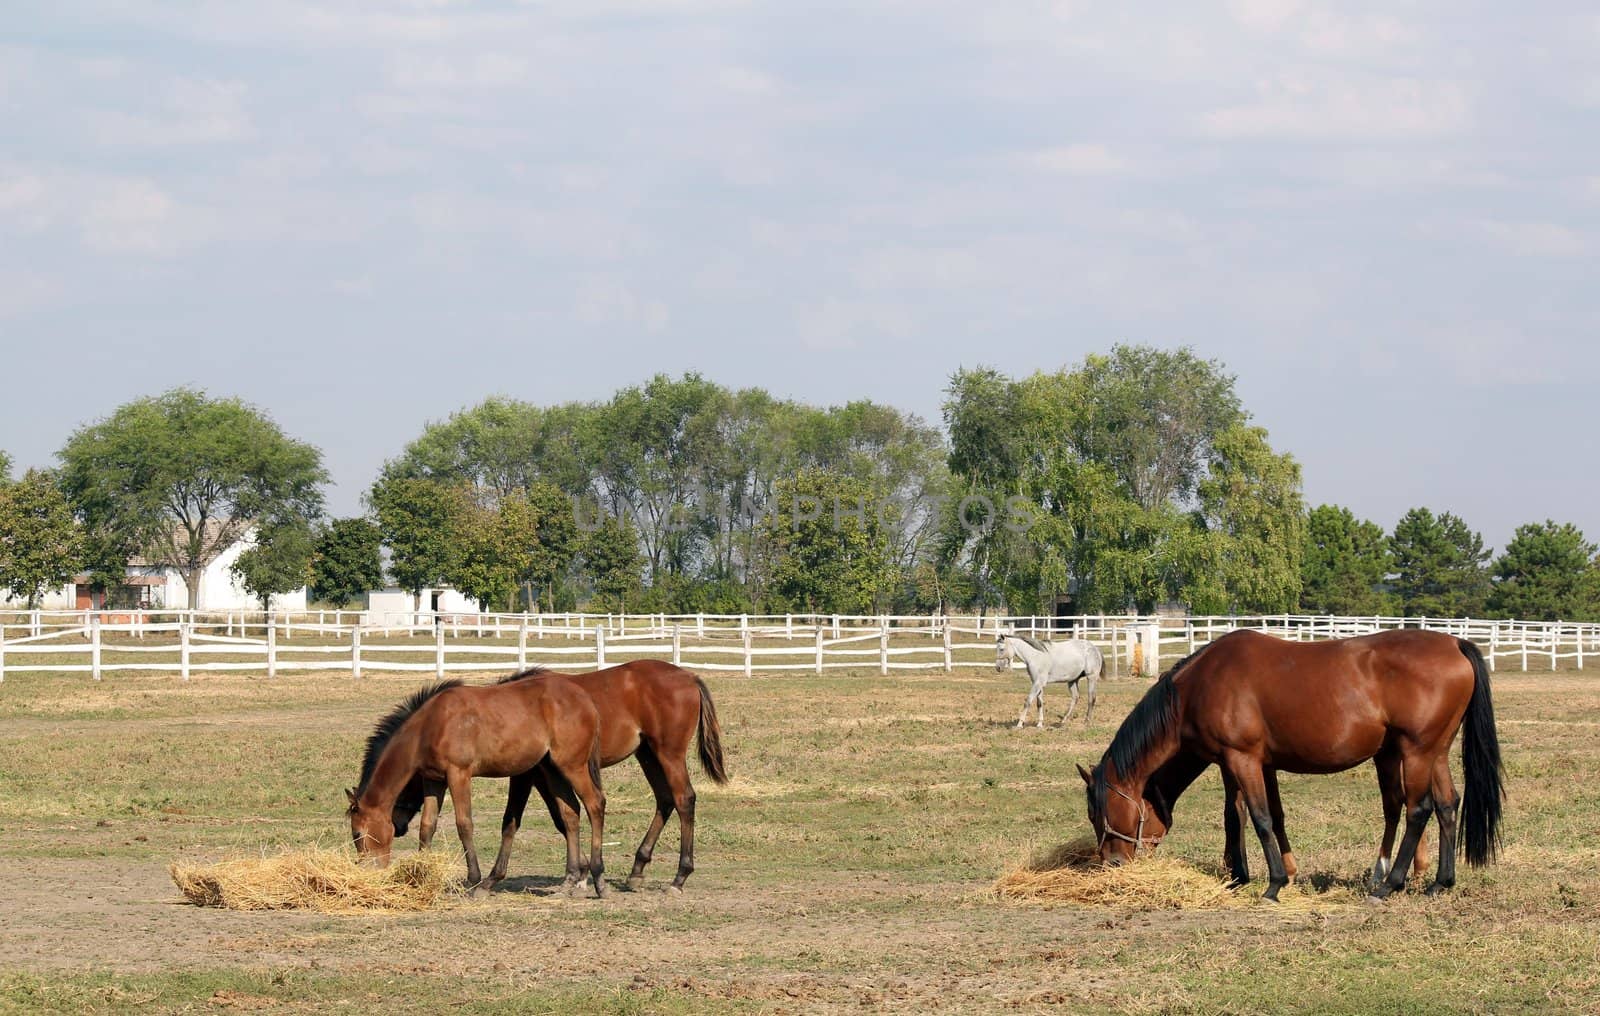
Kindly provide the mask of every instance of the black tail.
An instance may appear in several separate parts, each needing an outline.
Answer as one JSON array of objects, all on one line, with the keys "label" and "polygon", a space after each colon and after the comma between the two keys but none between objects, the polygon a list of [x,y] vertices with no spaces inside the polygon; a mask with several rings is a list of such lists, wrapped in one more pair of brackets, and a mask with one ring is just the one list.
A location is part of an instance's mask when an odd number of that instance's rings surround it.
[{"label": "black tail", "polygon": [[1488,668],[1478,647],[1470,641],[1458,640],[1459,648],[1472,664],[1475,676],[1475,686],[1464,718],[1463,753],[1466,789],[1462,810],[1467,862],[1474,866],[1483,866],[1494,859],[1500,846],[1499,828],[1504,794],[1503,772],[1491,698]]},{"label": "black tail", "polygon": [[696,678],[700,694],[700,711],[697,737],[699,757],[706,774],[718,784],[726,784],[729,778],[726,770],[720,738],[721,731],[715,707],[710,693],[703,680]]}]

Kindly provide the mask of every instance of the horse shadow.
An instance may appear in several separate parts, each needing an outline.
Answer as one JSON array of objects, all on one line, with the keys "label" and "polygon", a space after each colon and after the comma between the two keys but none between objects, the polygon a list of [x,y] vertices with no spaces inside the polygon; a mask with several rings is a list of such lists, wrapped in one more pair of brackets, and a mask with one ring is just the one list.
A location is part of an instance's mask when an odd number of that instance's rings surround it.
[{"label": "horse shadow", "polygon": [[560,894],[565,891],[563,887],[564,878],[559,876],[526,875],[508,877],[495,884],[489,891],[494,894],[507,893],[522,893],[547,896]]}]

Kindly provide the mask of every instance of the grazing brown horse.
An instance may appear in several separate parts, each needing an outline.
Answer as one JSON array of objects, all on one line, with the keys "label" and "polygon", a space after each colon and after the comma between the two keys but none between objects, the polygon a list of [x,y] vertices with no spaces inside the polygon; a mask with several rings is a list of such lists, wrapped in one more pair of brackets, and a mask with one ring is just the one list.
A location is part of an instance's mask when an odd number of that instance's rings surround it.
[{"label": "grazing brown horse", "polygon": [[[1371,758],[1405,814],[1406,829],[1393,865],[1373,892],[1379,899],[1402,887],[1428,818],[1439,818],[1439,863],[1430,895],[1454,885],[1458,803],[1469,865],[1484,865],[1495,856],[1504,790],[1486,663],[1474,644],[1435,631],[1397,630],[1349,639],[1307,643],[1288,642],[1248,630],[1232,632],[1184,660],[1161,677],[1126,718],[1093,773],[1085,772],[1089,813],[1103,861],[1124,861],[1159,839],[1154,830],[1170,825],[1171,802],[1208,764],[1219,764],[1224,775],[1225,819],[1241,804],[1260,838],[1270,874],[1265,899],[1275,900],[1287,878],[1281,804],[1277,801],[1276,772],[1327,773],[1343,771]],[[1463,805],[1451,780],[1449,748],[1461,727],[1467,792]],[[1230,852],[1235,883],[1249,880],[1242,846]]]},{"label": "grazing brown horse", "polygon": [[[637,851],[627,885],[631,890],[641,887],[658,838],[674,810],[680,815],[679,867],[670,889],[679,891],[694,868],[694,834],[696,797],[687,766],[691,740],[698,740],[698,756],[707,775],[719,785],[728,781],[721,743],[721,729],[710,692],[697,675],[664,661],[640,659],[592,673],[560,675],[587,691],[600,715],[600,765],[608,768],[631,756],[636,758],[653,792],[656,807],[652,822]],[[501,849],[489,877],[491,884],[506,876],[514,840],[531,790],[538,790],[558,831],[569,838],[569,870],[583,871],[570,827],[578,818],[558,792],[558,776],[545,765],[512,777],[503,821]],[[396,834],[402,836],[421,799],[413,789],[396,800],[394,811]],[[513,684],[551,673],[541,667],[501,678],[500,685]]]},{"label": "grazing brown horse", "polygon": [[600,717],[592,700],[578,685],[556,674],[502,685],[469,687],[454,679],[419,690],[379,722],[367,742],[359,788],[347,790],[352,837],[360,855],[376,857],[380,866],[388,863],[396,828],[393,817],[395,802],[402,793],[417,792],[422,810],[421,837],[424,847],[431,841],[443,794],[448,788],[473,892],[487,890],[499,876],[482,881],[473,839],[470,783],[474,776],[511,777],[543,765],[551,775],[551,787],[573,810],[574,821],[568,826],[568,884],[579,884],[577,809],[579,801],[590,816],[592,841],[588,869],[597,895],[604,895],[602,848],[605,805],[599,770]]}]

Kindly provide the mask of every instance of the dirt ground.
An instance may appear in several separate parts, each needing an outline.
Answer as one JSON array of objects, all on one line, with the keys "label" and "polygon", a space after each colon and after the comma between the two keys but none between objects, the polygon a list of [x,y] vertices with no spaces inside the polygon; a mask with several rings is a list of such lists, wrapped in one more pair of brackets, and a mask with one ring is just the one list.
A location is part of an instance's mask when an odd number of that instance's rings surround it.
[{"label": "dirt ground", "polygon": [[[697,869],[683,895],[666,892],[676,857],[676,822],[667,827],[644,891],[578,900],[555,892],[561,846],[538,822],[523,830],[510,879],[490,895],[422,914],[360,917],[208,910],[181,901],[165,863],[345,838],[339,807],[367,725],[416,680],[219,679],[182,686],[155,678],[103,688],[9,681],[0,691],[0,817],[0,1010],[329,1011],[404,1000],[474,1011],[1042,1011],[1063,1005],[1129,1012],[1369,1011],[1407,1005],[1423,990],[1438,1011],[1593,1011],[1600,980],[1600,838],[1595,833],[1588,776],[1600,761],[1600,683],[1584,675],[1497,677],[1497,703],[1511,782],[1506,853],[1494,869],[1464,869],[1457,893],[1438,901],[1410,894],[1377,908],[1364,903],[1360,884],[1378,834],[1378,802],[1370,771],[1285,781],[1290,831],[1313,894],[1307,906],[1199,913],[1003,906],[987,890],[995,875],[1033,850],[1083,833],[1083,793],[1071,763],[1095,758],[1145,684],[1107,684],[1094,725],[1011,730],[1024,688],[999,676],[770,678],[713,680],[735,779],[723,788],[701,778]],[[650,813],[642,780],[631,762],[608,771],[608,874],[621,879]],[[1215,870],[1220,792],[1206,776],[1182,803],[1168,851]],[[488,785],[477,800],[480,853],[493,854],[503,793]]]}]

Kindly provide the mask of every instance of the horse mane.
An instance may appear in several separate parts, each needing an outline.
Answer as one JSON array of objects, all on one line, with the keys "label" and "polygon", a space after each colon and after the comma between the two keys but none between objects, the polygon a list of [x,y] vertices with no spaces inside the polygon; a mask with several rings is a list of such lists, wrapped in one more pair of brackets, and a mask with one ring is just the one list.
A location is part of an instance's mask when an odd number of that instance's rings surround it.
[{"label": "horse mane", "polygon": [[378,761],[391,739],[414,713],[435,696],[449,689],[462,686],[463,682],[459,679],[448,679],[420,689],[408,696],[388,714],[379,720],[367,740],[361,768],[360,780],[355,795],[358,799],[365,791]]},{"label": "horse mane", "polygon": [[1013,636],[1024,642],[1036,650],[1042,652],[1049,652],[1047,644],[1030,635],[1017,635]]},{"label": "horse mane", "polygon": [[525,670],[507,675],[498,679],[494,684],[502,685],[542,675],[549,672],[549,667],[541,665],[536,665]]},{"label": "horse mane", "polygon": [[1109,783],[1108,768],[1114,768],[1119,778],[1132,771],[1142,757],[1159,743],[1171,736],[1178,722],[1178,692],[1175,682],[1176,675],[1205,648],[1191,654],[1166,671],[1136,704],[1119,727],[1094,774],[1092,793],[1093,805],[1103,813]]}]

